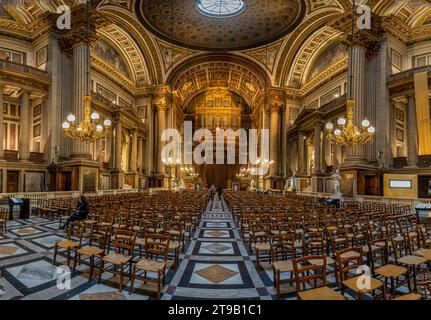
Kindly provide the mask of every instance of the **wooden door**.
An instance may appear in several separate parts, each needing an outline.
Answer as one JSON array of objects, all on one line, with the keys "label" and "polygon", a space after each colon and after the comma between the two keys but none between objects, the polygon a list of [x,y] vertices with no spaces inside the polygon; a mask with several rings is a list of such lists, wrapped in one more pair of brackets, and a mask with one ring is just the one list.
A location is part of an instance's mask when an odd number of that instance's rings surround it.
[{"label": "wooden door", "polygon": [[8,171],[7,174],[7,193],[13,193],[18,192],[18,186],[19,172],[15,171]]},{"label": "wooden door", "polygon": [[59,191],[71,191],[71,172],[61,172],[59,175]]},{"label": "wooden door", "polygon": [[371,176],[367,176],[365,177],[366,187],[365,194],[367,195],[374,196],[378,194],[377,177]]}]

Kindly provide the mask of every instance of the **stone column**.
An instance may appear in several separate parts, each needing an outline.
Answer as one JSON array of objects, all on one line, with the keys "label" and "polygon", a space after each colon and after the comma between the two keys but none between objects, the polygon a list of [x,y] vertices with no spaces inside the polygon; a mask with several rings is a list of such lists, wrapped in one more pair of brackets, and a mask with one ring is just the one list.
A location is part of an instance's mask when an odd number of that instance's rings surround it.
[{"label": "stone column", "polygon": [[144,172],[145,175],[150,176],[154,171],[154,153],[155,147],[154,142],[154,129],[155,125],[153,121],[154,115],[154,111],[152,106],[151,105],[151,101],[150,104],[147,108],[148,114],[147,113],[148,129],[148,134],[147,139],[145,144],[146,164],[146,172]]},{"label": "stone column", "polygon": [[7,193],[7,170],[8,169],[4,168],[2,170],[2,179],[1,192],[3,193]]},{"label": "stone column", "polygon": [[23,90],[21,96],[21,109],[20,124],[19,147],[19,156],[20,160],[29,160],[29,154],[30,132],[31,123],[30,120],[30,92]]},{"label": "stone column", "polygon": [[0,157],[1,159],[4,155],[4,147],[3,143],[4,133],[4,125],[3,106],[3,87],[4,86],[0,85]]},{"label": "stone column", "polygon": [[299,131],[298,138],[298,169],[299,173],[304,173],[305,171],[305,167],[304,146],[305,134],[303,131]]},{"label": "stone column", "polygon": [[279,114],[280,106],[276,105],[272,105],[270,111],[270,160],[274,161],[270,169],[270,176],[275,177],[279,176],[279,157],[280,153],[279,144],[279,130],[280,132],[279,123]]},{"label": "stone column", "polygon": [[137,169],[137,160],[138,162],[137,155],[138,141],[137,130],[133,130],[132,135],[131,155],[130,166],[130,170],[134,173],[136,173]]},{"label": "stone column", "polygon": [[166,128],[166,113],[168,109],[167,105],[163,103],[159,103],[157,106],[157,111],[158,129],[157,140],[156,142],[158,147],[157,148],[156,160],[157,166],[157,173],[161,174],[165,174],[165,166],[163,162],[162,161],[162,153],[165,143],[161,141],[161,136],[163,132]]},{"label": "stone column", "polygon": [[321,172],[321,124],[319,123],[315,125],[315,130],[314,149],[314,164],[313,173],[316,174],[320,174]]},{"label": "stone column", "polygon": [[[359,42],[355,42],[349,50],[349,76],[347,85],[348,89],[348,97],[351,97],[355,101],[354,110],[354,116],[353,121],[359,128],[364,117],[366,85],[366,48]],[[366,162],[365,151],[365,145],[356,145],[347,149],[347,153],[346,162]],[[353,75],[353,78],[350,76]]]},{"label": "stone column", "polygon": [[138,139],[138,163],[139,169],[140,167],[139,173],[143,174],[144,172],[143,152],[144,148],[144,140],[145,139],[142,138]]},{"label": "stone column", "polygon": [[408,166],[415,167],[417,163],[418,147],[417,119],[416,114],[416,110],[415,99],[413,96],[409,96],[408,99],[408,156]]},{"label": "stone column", "polygon": [[121,165],[122,137],[122,125],[120,121],[119,120],[116,124],[116,129],[115,127],[116,132],[115,141],[115,157],[114,166],[115,170],[120,171],[121,169]]},{"label": "stone column", "polygon": [[[74,99],[72,112],[76,117],[77,123],[80,123],[84,118],[84,97],[86,94],[90,94],[91,90],[90,85],[90,81],[87,81],[87,69],[89,69],[89,62],[87,56],[87,44],[83,43],[78,43],[73,48],[73,99]],[[71,157],[76,158],[85,158],[90,159],[91,157],[89,144],[77,140],[73,140],[72,145]]]}]

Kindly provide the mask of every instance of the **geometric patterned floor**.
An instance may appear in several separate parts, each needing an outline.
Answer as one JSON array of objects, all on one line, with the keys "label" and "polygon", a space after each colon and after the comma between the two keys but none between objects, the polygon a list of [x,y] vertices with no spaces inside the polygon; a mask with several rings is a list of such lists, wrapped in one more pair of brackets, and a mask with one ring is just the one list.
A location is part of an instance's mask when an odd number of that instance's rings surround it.
[{"label": "geometric patterned floor", "polygon": [[[224,201],[220,201],[216,195],[215,200],[210,202],[191,241],[186,246],[185,253],[181,253],[178,270],[168,269],[166,277],[166,286],[161,300],[215,299],[244,300],[254,299],[267,300],[275,299],[271,269],[268,264],[263,271],[255,268],[255,258],[244,245],[230,213],[227,209]],[[125,285],[122,292],[118,292],[118,279],[107,273],[103,274],[101,283],[97,284],[96,280],[88,281],[88,268],[85,264],[78,266],[70,281],[70,288],[56,286],[64,276],[64,271],[56,266],[52,265],[53,247],[55,242],[64,239],[65,232],[58,230],[58,223],[40,218],[32,218],[27,220],[20,220],[9,222],[7,235],[0,237],[0,300],[18,299],[33,300],[48,300],[52,299],[69,300],[142,300],[155,299],[155,295],[143,287],[143,283],[136,280],[134,294],[128,295],[129,283]],[[283,299],[296,299],[296,293],[284,297]],[[58,266],[66,259],[58,256]]]}]

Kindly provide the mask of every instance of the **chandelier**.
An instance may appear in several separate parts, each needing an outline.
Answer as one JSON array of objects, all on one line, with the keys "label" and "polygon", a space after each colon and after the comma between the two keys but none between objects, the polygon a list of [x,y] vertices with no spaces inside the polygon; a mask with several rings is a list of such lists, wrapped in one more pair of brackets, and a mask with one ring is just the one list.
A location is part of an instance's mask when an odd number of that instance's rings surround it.
[{"label": "chandelier", "polygon": [[166,158],[168,159],[164,158],[163,157],[162,162],[164,165],[169,167],[172,168],[179,166],[181,164],[181,160],[179,158],[175,160],[171,157]]},{"label": "chandelier", "polygon": [[84,119],[81,123],[77,124],[76,121],[76,116],[72,114],[69,114],[66,121],[62,125],[64,134],[69,137],[76,140],[80,140],[84,142],[90,142],[101,139],[104,139],[110,131],[112,123],[110,119],[106,119],[102,122],[100,119],[100,115],[96,112],[91,113],[91,96],[84,96]]},{"label": "chandelier", "polygon": [[194,168],[193,167],[185,166],[187,167],[182,167],[180,168],[181,172],[185,173],[187,176],[192,177],[197,177],[199,174],[195,172]]},{"label": "chandelier", "polygon": [[334,128],[334,124],[331,122],[326,123],[327,136],[330,141],[336,143],[340,145],[349,146],[368,143],[374,139],[375,128],[370,125],[370,121],[366,118],[362,121],[360,129],[354,123],[354,110],[355,100],[347,100],[347,118],[341,117],[337,120],[338,128]]},{"label": "chandelier", "polygon": [[90,1],[87,0],[87,36],[86,69],[86,94],[84,97],[84,120],[78,124],[76,121],[76,116],[72,113],[68,115],[66,121],[62,123],[63,132],[65,135],[75,140],[79,140],[87,143],[106,138],[106,137],[110,131],[112,123],[110,119],[101,120],[99,113],[95,112],[91,113],[91,97],[88,92],[90,85],[90,35],[89,31],[90,25]]},{"label": "chandelier", "polygon": [[[356,126],[354,122],[354,112],[355,102],[352,97],[353,72],[352,59],[349,58],[350,83],[349,98],[347,101],[347,119],[341,116],[337,121],[338,128],[335,128],[333,122],[327,122],[325,126],[327,133],[327,137],[330,141],[343,146],[352,146],[361,144],[365,144],[372,141],[374,139],[375,129],[367,118],[364,118],[361,123],[361,127]],[[355,4],[355,0],[353,0],[352,11],[352,30],[351,39],[353,40],[354,35],[355,13],[356,6]]]}]

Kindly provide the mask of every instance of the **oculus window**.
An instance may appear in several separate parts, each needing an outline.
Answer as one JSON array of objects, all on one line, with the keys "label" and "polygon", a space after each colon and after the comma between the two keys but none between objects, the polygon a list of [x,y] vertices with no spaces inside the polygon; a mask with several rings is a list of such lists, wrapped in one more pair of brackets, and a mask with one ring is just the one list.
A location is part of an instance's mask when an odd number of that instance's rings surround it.
[{"label": "oculus window", "polygon": [[242,13],[245,8],[244,0],[198,0],[197,5],[198,10],[204,15],[209,17],[218,18],[224,18],[234,16]]}]

